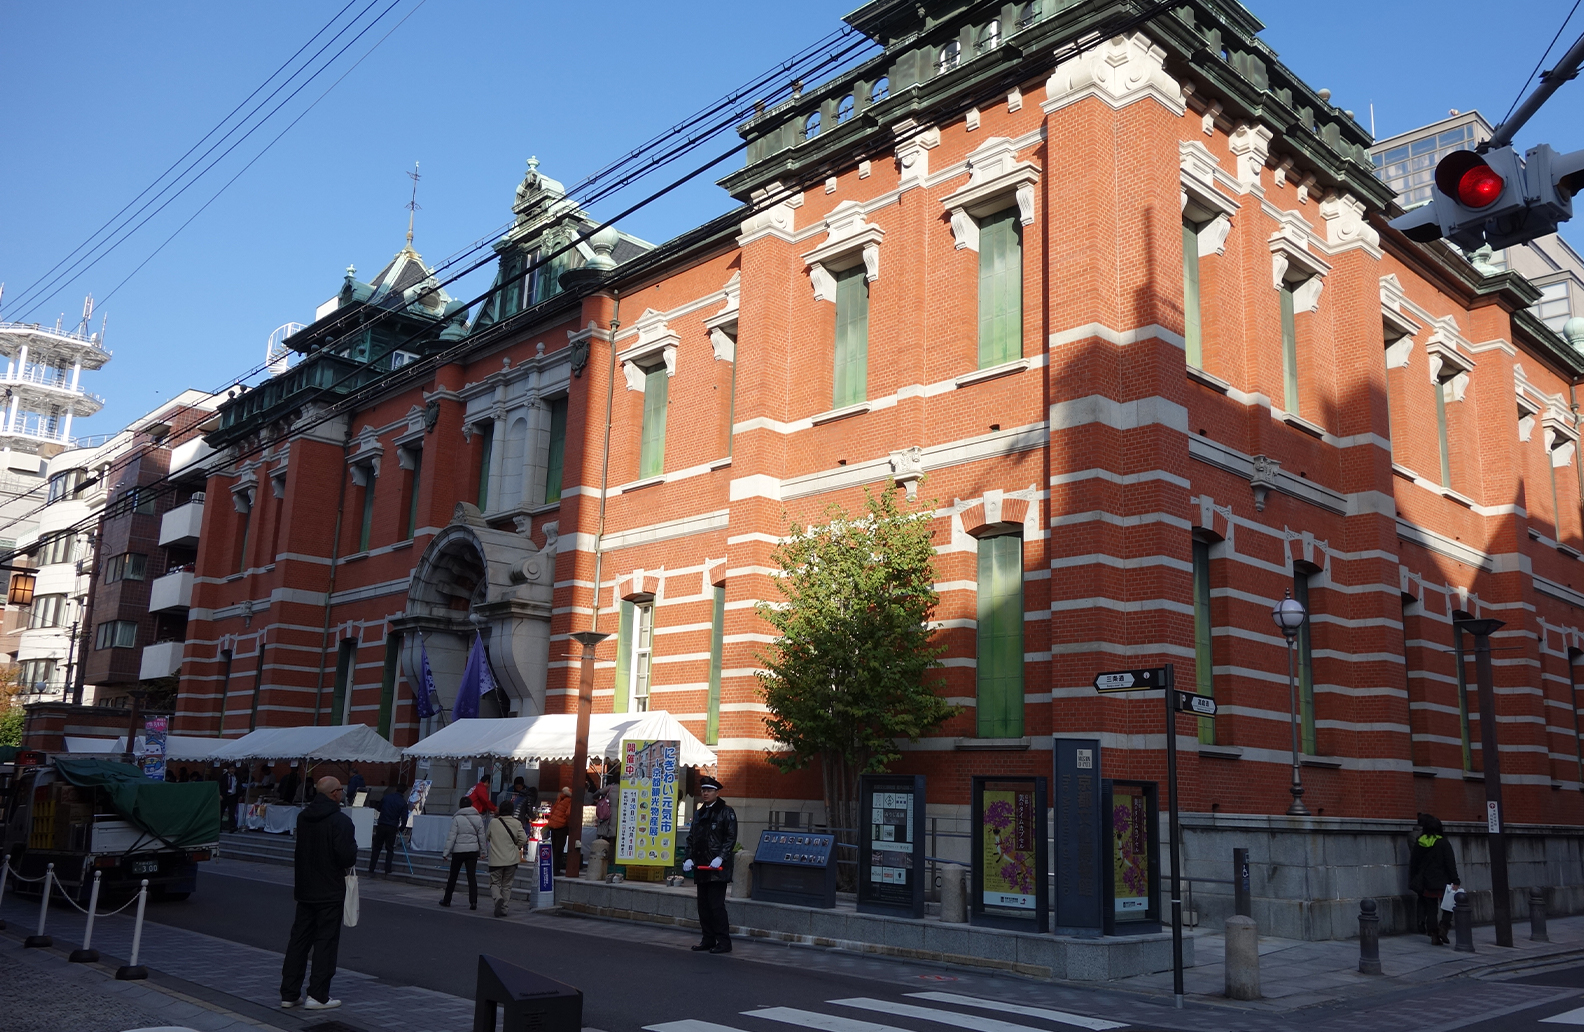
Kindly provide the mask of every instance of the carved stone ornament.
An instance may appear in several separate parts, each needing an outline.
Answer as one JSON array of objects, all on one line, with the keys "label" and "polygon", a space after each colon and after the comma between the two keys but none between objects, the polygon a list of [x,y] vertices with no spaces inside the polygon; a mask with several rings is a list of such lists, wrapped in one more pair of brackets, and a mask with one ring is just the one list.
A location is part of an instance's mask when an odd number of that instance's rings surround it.
[{"label": "carved stone ornament", "polygon": [[850,200],[839,203],[826,218],[827,238],[822,244],[801,256],[809,268],[815,300],[835,301],[836,285],[833,273],[863,263],[866,279],[871,283],[879,278],[879,248],[885,234],[884,230],[865,221],[863,205]]},{"label": "carved stone ornament", "polygon": [[1021,224],[1028,225],[1034,221],[1035,184],[1040,177],[1040,168],[1031,162],[1018,160],[1015,143],[1008,137],[991,137],[968,155],[967,164],[970,177],[968,183],[941,200],[950,217],[957,249],[979,250],[979,235],[976,217],[991,215],[1012,203],[1017,205]]},{"label": "carved stone ornament", "polygon": [[889,460],[895,483],[904,487],[908,500],[916,500],[918,482],[926,474],[922,447],[913,446],[890,453]]},{"label": "carved stone ornament", "polygon": [[768,235],[791,241],[795,227],[795,209],[803,205],[803,194],[777,182],[773,182],[764,187],[754,191],[749,200],[756,211],[741,223],[740,245],[758,237]]},{"label": "carved stone ornament", "polygon": [[590,342],[587,337],[572,343],[570,347],[570,364],[572,375],[579,378],[588,362],[590,351]]},{"label": "carved stone ornament", "polygon": [[1229,149],[1237,159],[1236,177],[1246,191],[1261,186],[1260,176],[1269,154],[1269,144],[1273,137],[1272,131],[1262,125],[1246,123],[1238,126],[1229,139]]},{"label": "carved stone ornament", "polygon": [[1325,224],[1327,243],[1334,248],[1339,248],[1364,245],[1376,248],[1379,244],[1379,234],[1366,221],[1365,206],[1351,195],[1332,192],[1319,206],[1319,213]]},{"label": "carved stone ornament", "polygon": [[920,185],[929,175],[928,151],[940,145],[940,132],[938,127],[924,125],[911,118],[892,127],[897,142],[895,156],[901,185]]},{"label": "carved stone ornament", "polygon": [[1147,98],[1153,98],[1180,117],[1187,109],[1181,84],[1166,72],[1164,65],[1166,51],[1140,32],[1127,36],[1116,36],[1088,52],[1061,62],[1046,82],[1047,100],[1041,105],[1046,114],[1088,97],[1095,97],[1114,109]]},{"label": "carved stone ornament", "polygon": [[426,433],[433,432],[438,422],[440,414],[440,403],[438,399],[431,399],[426,404],[423,414],[423,426]]},{"label": "carved stone ornament", "polygon": [[1256,511],[1264,511],[1269,491],[1277,485],[1281,462],[1262,454],[1252,457],[1252,471],[1250,480],[1254,495]]}]

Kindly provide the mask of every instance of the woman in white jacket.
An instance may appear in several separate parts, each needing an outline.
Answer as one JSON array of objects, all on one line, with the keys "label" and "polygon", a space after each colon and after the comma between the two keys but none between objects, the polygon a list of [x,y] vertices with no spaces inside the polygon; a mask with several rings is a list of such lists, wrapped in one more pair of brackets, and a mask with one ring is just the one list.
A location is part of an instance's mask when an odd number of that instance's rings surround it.
[{"label": "woman in white jacket", "polygon": [[470,801],[464,798],[453,818],[442,853],[443,857],[450,859],[450,870],[441,906],[450,907],[460,870],[466,869],[471,910],[477,910],[478,896],[476,866],[480,853],[487,848],[484,820]]}]

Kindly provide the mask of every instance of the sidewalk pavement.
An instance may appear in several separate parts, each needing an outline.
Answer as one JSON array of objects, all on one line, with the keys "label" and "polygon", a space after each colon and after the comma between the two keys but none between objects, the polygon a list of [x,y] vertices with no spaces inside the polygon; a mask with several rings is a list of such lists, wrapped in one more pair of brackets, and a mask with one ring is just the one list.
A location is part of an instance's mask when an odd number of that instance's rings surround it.
[{"label": "sidewalk pavement", "polygon": [[[1548,920],[1549,942],[1530,942],[1528,921],[1515,922],[1512,948],[1497,947],[1493,925],[1474,927],[1475,954],[1459,953],[1450,946],[1431,946],[1425,934],[1382,937],[1379,941],[1382,975],[1366,975],[1358,972],[1359,940],[1310,941],[1261,936],[1259,946],[1262,1001],[1244,1002],[1224,1000],[1225,937],[1221,932],[1194,933],[1196,966],[1185,971],[1185,994],[1203,1001],[1210,999],[1241,1008],[1281,1012],[1360,1000],[1450,979],[1498,980],[1569,964],[1584,965],[1584,916],[1555,917]],[[1169,995],[1172,991],[1171,971],[1102,983],[1110,988]]]}]

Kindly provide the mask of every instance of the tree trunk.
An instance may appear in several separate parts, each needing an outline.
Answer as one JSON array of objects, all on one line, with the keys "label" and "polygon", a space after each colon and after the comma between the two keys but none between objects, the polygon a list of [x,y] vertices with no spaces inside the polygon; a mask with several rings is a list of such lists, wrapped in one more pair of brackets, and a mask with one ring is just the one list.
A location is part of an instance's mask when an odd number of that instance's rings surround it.
[{"label": "tree trunk", "polygon": [[828,827],[835,835],[838,866],[838,891],[856,892],[858,868],[858,775],[862,765],[827,753],[822,758],[823,784]]}]

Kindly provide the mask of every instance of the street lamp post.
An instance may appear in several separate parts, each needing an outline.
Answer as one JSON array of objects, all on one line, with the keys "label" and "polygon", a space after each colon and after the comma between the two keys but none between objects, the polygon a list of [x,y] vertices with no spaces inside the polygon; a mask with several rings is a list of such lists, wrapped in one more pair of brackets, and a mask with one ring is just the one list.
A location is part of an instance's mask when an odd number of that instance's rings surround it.
[{"label": "street lamp post", "polygon": [[575,879],[579,877],[581,864],[581,837],[594,678],[595,648],[610,634],[594,631],[576,632],[572,636],[583,648],[580,665],[575,750],[572,768],[569,828],[574,829],[570,834],[564,876]]},{"label": "street lamp post", "polygon": [[1296,672],[1296,637],[1308,615],[1304,607],[1298,600],[1292,598],[1290,589],[1284,598],[1273,609],[1272,618],[1287,640],[1289,660],[1289,678],[1291,723],[1292,779],[1290,790],[1294,800],[1286,813],[1291,816],[1308,816],[1309,812],[1302,802],[1304,788],[1301,781],[1299,731],[1299,708]]},{"label": "street lamp post", "polygon": [[1496,720],[1490,638],[1505,622],[1498,619],[1466,619],[1455,621],[1454,625],[1474,638],[1481,738],[1481,756],[1487,807],[1487,821],[1496,945],[1512,947],[1511,909],[1502,806],[1501,770]]}]

